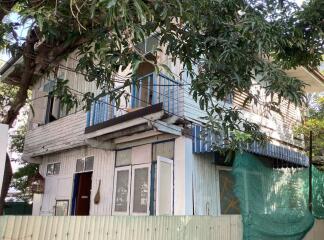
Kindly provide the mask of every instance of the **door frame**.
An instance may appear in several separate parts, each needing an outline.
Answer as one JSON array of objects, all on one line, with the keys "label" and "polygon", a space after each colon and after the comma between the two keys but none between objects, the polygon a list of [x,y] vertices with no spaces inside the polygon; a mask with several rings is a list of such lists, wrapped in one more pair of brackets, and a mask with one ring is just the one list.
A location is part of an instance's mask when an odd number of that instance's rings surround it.
[{"label": "door frame", "polygon": [[80,180],[80,175],[83,174],[91,173],[91,181],[90,198],[89,214],[90,216],[91,206],[92,186],[92,184],[93,170],[89,170],[91,171],[77,172],[75,172],[73,178],[73,183],[72,194],[70,214],[72,216],[77,216],[76,213],[77,205],[78,201],[78,197]]}]

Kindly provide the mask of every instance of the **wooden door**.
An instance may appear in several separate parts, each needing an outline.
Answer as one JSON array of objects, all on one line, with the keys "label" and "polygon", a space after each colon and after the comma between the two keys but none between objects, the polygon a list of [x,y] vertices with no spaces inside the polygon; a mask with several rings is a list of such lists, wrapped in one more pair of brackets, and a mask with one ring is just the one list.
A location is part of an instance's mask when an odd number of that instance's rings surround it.
[{"label": "wooden door", "polygon": [[86,173],[80,173],[79,176],[78,192],[77,197],[76,209],[75,214],[78,215],[89,215],[90,207],[91,192],[92,178],[92,172],[88,172]]}]

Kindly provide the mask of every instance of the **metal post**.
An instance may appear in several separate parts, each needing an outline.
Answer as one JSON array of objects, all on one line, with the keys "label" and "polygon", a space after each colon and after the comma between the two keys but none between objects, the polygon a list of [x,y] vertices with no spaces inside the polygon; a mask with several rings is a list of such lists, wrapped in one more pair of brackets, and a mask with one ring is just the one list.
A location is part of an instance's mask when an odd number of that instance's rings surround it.
[{"label": "metal post", "polygon": [[312,131],[310,131],[309,142],[309,211],[312,212],[312,147],[313,147],[312,145],[313,135]]}]

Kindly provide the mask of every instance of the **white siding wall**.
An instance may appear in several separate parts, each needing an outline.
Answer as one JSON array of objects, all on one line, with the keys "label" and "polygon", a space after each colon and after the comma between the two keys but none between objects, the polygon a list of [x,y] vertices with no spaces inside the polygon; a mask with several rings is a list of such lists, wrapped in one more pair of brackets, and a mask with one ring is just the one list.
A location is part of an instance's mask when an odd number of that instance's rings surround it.
[{"label": "white siding wall", "polygon": [[[94,169],[92,179],[92,187],[90,209],[90,215],[111,215],[112,192],[114,165],[114,153],[115,152],[83,147],[85,148],[79,148],[56,154],[48,155],[43,158],[43,162],[40,167],[40,172],[45,178],[45,190],[40,215],[53,215],[55,202],[57,200],[69,200],[69,207],[71,207],[73,181],[73,177],[75,172],[76,160],[88,156],[94,156]],[[46,176],[46,168],[48,163],[53,163],[55,162],[59,162],[61,163],[59,175]],[[101,196],[99,204],[95,205],[94,202],[94,197],[97,191],[99,180],[101,180],[100,196]]]},{"label": "white siding wall", "polygon": [[193,215],[193,203],[192,199],[193,195],[192,190],[192,156],[193,158],[192,149],[192,140],[188,138],[184,137],[180,137],[175,140],[174,167],[174,215]]},{"label": "white siding wall", "polygon": [[24,154],[31,157],[39,155],[47,154],[65,149],[70,149],[77,146],[84,145],[84,131],[86,123],[86,114],[83,110],[78,112],[62,118],[58,120],[42,126],[36,128],[28,131],[25,139]]}]

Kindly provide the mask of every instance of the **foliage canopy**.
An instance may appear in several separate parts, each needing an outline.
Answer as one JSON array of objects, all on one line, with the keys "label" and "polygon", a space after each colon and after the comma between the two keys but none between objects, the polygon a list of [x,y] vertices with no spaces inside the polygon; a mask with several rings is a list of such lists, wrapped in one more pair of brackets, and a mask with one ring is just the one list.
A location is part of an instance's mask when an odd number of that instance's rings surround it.
[{"label": "foliage canopy", "polygon": [[[300,80],[288,77],[282,69],[304,66],[313,67],[319,65],[323,49],[323,30],[324,0],[309,0],[300,8],[292,1],[271,0],[267,1],[249,0],[234,0],[220,1],[208,0],[196,1],[162,0],[146,1],[142,0],[58,1],[36,1],[16,0],[7,11],[19,13],[20,19],[6,19],[2,24],[2,46],[11,51],[13,55],[21,54],[24,58],[24,71],[21,76],[19,90],[16,98],[3,122],[12,124],[17,115],[17,111],[26,101],[26,91],[42,74],[47,73],[72,52],[76,51],[79,57],[79,61],[76,71],[83,73],[88,81],[94,81],[102,93],[96,96],[92,92],[84,93],[83,102],[89,103],[108,93],[118,100],[123,90],[113,91],[116,85],[114,74],[131,64],[133,72],[125,77],[125,86],[128,86],[140,63],[146,61],[153,63],[157,70],[168,71],[166,66],[150,60],[138,49],[137,45],[153,34],[159,41],[161,48],[156,48],[155,53],[163,48],[173,61],[180,60],[186,72],[192,80],[190,90],[195,99],[208,114],[209,126],[218,131],[238,134],[228,134],[228,140],[235,143],[229,147],[237,147],[236,140],[265,140],[265,135],[258,131],[260,126],[246,121],[236,108],[230,108],[224,111],[223,106],[213,100],[222,100],[234,94],[248,93],[247,102],[263,103],[258,94],[251,92],[251,87],[256,83],[266,88],[266,95],[271,97],[270,109],[274,109],[283,97],[296,105],[302,105],[305,99],[303,90],[304,84]],[[76,98],[68,88],[60,86],[57,95],[70,105],[77,104]],[[20,26],[27,21],[29,30],[25,38],[20,38],[17,32]],[[278,101],[273,100],[274,95],[279,95]],[[241,131],[248,135],[242,136]]]}]

